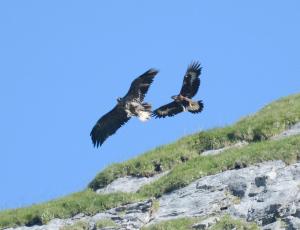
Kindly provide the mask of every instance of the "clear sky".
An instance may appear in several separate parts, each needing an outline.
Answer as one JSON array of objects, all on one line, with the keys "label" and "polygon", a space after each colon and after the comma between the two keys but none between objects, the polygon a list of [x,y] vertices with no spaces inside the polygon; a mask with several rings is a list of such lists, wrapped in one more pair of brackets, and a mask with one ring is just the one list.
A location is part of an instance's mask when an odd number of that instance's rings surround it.
[{"label": "clear sky", "polygon": [[[255,112],[266,104],[283,96],[300,92],[300,0],[282,1],[267,0],[237,1],[206,1],[194,0],[182,1],[142,0],[120,1],[74,1],[41,1],[1,0],[0,5],[0,142],[0,209],[19,207],[51,199],[84,189],[99,171],[111,163],[126,160],[162,144],[170,143],[181,137],[201,130],[230,124],[247,115]],[[205,110],[200,115],[181,114],[173,118],[157,120],[153,119],[144,124],[133,118],[98,149],[93,148],[89,133],[99,117],[109,111],[116,104],[116,98],[125,94],[134,78],[152,67],[160,70],[145,99],[156,107],[170,101],[170,96],[179,92],[186,68],[192,60],[199,60],[203,66],[201,87],[195,98],[204,100]]]}]

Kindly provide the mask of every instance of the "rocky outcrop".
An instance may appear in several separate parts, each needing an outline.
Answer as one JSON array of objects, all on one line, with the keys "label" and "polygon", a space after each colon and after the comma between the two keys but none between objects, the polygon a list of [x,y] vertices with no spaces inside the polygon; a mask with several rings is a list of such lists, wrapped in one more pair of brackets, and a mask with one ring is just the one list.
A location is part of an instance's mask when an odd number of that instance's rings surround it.
[{"label": "rocky outcrop", "polygon": [[276,140],[277,140],[287,137],[295,135],[299,135],[300,133],[300,122],[292,126],[288,129],[280,134],[275,136],[271,139]]},{"label": "rocky outcrop", "polygon": [[289,224],[293,220],[293,225],[297,224],[297,221],[300,210],[300,163],[287,166],[281,161],[273,161],[237,170],[231,170],[211,176],[204,177],[194,182],[188,186],[163,196],[159,199],[160,207],[154,216],[151,222],[153,223],[165,220],[179,217],[212,216],[220,216],[224,214],[229,214],[231,216],[255,222],[261,226],[265,226],[275,222],[279,219]]},{"label": "rocky outcrop", "polygon": [[[200,217],[209,218],[213,216],[218,217],[227,214],[233,217],[255,222],[264,229],[277,229],[278,226],[289,226],[288,229],[300,229],[300,163],[290,165],[286,165],[281,161],[272,161],[236,170],[230,170],[214,175],[204,177],[183,188],[164,195],[157,200],[150,199],[145,201],[118,207],[93,216],[78,215],[72,218],[64,220],[52,220],[49,224],[44,226],[24,227],[16,228],[20,230],[30,229],[35,230],[49,229],[54,230],[66,225],[70,225],[75,223],[80,220],[89,223],[90,229],[95,229],[97,221],[108,219],[113,220],[117,226],[112,229],[139,229],[143,226],[157,223],[161,221],[182,217]],[[154,208],[153,202],[156,202],[158,207]],[[201,227],[208,224],[200,223]]]},{"label": "rocky outcrop", "polygon": [[[292,126],[288,129],[277,135],[276,135],[270,139],[272,140],[278,140],[291,136],[300,134],[300,122]],[[242,147],[248,144],[249,143],[245,141],[241,141],[229,146],[227,146],[223,148],[217,149],[208,150],[201,153],[202,156],[215,155],[219,154],[223,152],[228,149],[239,147]]]},{"label": "rocky outcrop", "polygon": [[[81,222],[88,223],[88,229],[92,230],[101,229],[139,229],[150,221],[152,213],[153,200],[151,199],[144,201],[126,205],[111,209],[106,211],[102,213],[99,213],[93,216],[87,216],[83,214],[79,214],[71,218],[67,219],[54,219],[50,221],[47,225],[40,226],[24,227],[19,227],[14,229],[19,230],[59,230],[65,226],[74,226],[74,230],[77,222]],[[104,220],[111,220],[115,223],[113,225],[101,228],[97,228],[97,223]]]},{"label": "rocky outcrop", "polygon": [[105,187],[97,190],[96,192],[100,194],[104,194],[116,192],[137,192],[142,186],[150,183],[153,182],[163,176],[169,172],[165,172],[163,173],[157,174],[152,177],[140,177],[128,176],[116,179]]}]

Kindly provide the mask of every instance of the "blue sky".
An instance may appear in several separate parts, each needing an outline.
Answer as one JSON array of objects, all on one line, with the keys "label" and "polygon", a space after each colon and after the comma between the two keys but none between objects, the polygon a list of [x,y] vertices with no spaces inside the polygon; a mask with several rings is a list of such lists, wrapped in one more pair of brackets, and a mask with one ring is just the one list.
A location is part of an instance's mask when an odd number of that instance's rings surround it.
[{"label": "blue sky", "polygon": [[[205,129],[231,124],[242,117],[255,112],[266,104],[283,96],[300,92],[300,58],[299,1],[201,1],[197,0],[181,1],[114,1],[4,1],[0,1],[0,103],[1,107],[0,132],[0,182],[0,209],[20,207],[44,201],[84,189],[97,173],[111,163],[126,160],[162,144],[169,143],[185,135]],[[199,115],[181,114],[173,118],[150,121],[144,124],[133,118],[98,149],[93,148],[89,135],[91,129],[99,117],[107,112],[115,105],[117,97],[125,94],[134,78],[152,67],[160,70],[145,100],[157,107],[169,101],[171,96],[179,92],[185,70],[192,60],[199,60],[203,66],[201,87],[195,98],[204,100],[205,110]]]}]

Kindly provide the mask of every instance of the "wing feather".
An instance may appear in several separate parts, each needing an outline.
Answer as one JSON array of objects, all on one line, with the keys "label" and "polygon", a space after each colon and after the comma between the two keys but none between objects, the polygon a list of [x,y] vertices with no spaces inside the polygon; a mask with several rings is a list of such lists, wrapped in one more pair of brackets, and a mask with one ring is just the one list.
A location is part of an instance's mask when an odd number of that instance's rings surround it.
[{"label": "wing feather", "polygon": [[133,98],[138,99],[141,101],[143,101],[146,94],[154,78],[158,72],[158,70],[154,69],[150,69],[138,77],[132,82],[129,90],[125,96],[124,98]]},{"label": "wing feather", "polygon": [[200,80],[199,75],[200,77],[202,67],[200,67],[200,63],[196,62],[194,62],[189,65],[184,77],[183,82],[182,88],[181,89],[180,94],[186,97],[191,98],[196,94],[200,85]]},{"label": "wing feather", "polygon": [[180,104],[174,101],[170,103],[162,106],[157,109],[153,111],[152,115],[156,118],[163,118],[167,116],[171,117],[183,111],[184,111],[184,107]]},{"label": "wing feather", "polygon": [[101,117],[97,122],[93,128],[90,134],[93,143],[95,147],[99,147],[99,145],[101,146],[106,139],[110,136],[112,135],[123,125],[131,118],[126,116],[128,115],[127,114],[121,106],[120,108],[117,104],[112,110]]}]

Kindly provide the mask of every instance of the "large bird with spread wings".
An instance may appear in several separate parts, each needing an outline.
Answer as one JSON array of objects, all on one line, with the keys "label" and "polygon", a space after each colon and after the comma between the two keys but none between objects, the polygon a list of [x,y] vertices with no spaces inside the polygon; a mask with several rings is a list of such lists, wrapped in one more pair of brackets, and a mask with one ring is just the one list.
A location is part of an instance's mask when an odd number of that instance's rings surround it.
[{"label": "large bird with spread wings", "polygon": [[90,134],[93,143],[95,147],[101,146],[108,137],[112,135],[123,125],[130,120],[130,118],[134,116],[138,117],[142,121],[147,121],[151,116],[151,104],[143,102],[145,96],[158,71],[154,69],[150,69],[138,77],[132,82],[128,92],[123,98],[117,98],[117,105],[109,112],[101,117],[97,122],[93,128]]},{"label": "large bird with spread wings", "polygon": [[202,67],[200,67],[200,63],[194,62],[189,65],[184,77],[182,86],[181,90],[179,94],[171,97],[173,100],[172,102],[162,106],[157,109],[153,111],[152,115],[156,118],[161,118],[170,117],[184,111],[188,111],[192,113],[200,113],[203,109],[204,106],[202,101],[192,101],[192,99],[196,94],[200,85],[200,80],[199,75],[200,77]]}]

